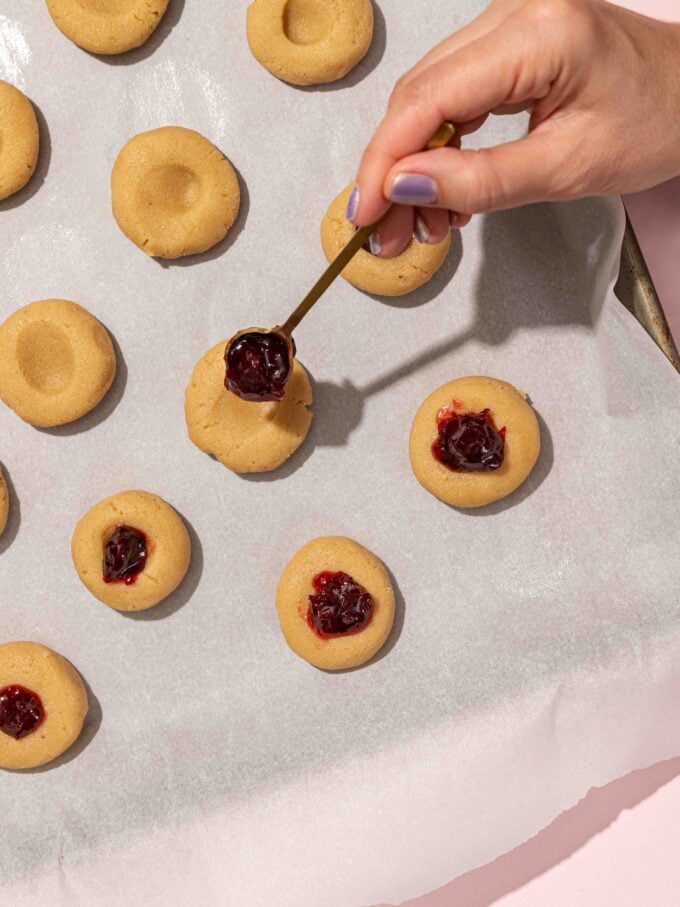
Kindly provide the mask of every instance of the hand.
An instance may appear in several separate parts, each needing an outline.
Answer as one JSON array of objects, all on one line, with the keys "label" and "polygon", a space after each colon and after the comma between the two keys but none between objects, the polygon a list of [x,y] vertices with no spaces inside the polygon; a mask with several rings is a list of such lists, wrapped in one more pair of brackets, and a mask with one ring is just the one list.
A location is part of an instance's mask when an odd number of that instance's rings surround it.
[{"label": "hand", "polygon": [[[364,153],[357,178],[357,188],[348,205],[348,217],[361,227],[379,218],[391,200],[399,204],[371,240],[371,251],[386,258],[399,254],[414,234],[419,241],[440,242],[450,228],[466,225],[472,214],[535,202],[638,191],[680,174],[680,25],[664,23],[626,11],[603,0],[495,0],[477,19],[436,47],[397,82],[385,116]],[[531,110],[528,137],[491,148],[461,151],[459,137],[479,129],[490,113],[505,114]],[[453,146],[425,152],[421,150],[444,119],[456,123],[458,134]]]}]

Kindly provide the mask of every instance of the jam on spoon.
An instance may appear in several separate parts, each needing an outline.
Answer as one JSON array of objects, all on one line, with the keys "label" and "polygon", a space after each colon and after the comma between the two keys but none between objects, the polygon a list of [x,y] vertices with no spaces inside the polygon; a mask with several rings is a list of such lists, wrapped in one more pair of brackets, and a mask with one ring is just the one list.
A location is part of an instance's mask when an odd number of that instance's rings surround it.
[{"label": "jam on spoon", "polygon": [[103,578],[105,583],[122,582],[129,585],[135,582],[138,575],[144,568],[148,554],[148,547],[147,536],[141,530],[125,525],[119,525],[113,531],[106,542],[104,549],[103,568]]},{"label": "jam on spoon", "polygon": [[346,573],[325,571],[318,574],[313,578],[312,583],[315,592],[309,596],[309,603],[307,618],[309,625],[321,636],[325,638],[349,634],[360,631],[370,620],[373,609],[373,599],[370,593]]},{"label": "jam on spoon", "polygon": [[45,711],[39,695],[21,685],[11,685],[0,689],[0,731],[16,740],[20,739],[35,731],[45,718]]},{"label": "jam on spoon", "polygon": [[444,407],[437,416],[438,436],[432,444],[432,452],[435,459],[453,471],[491,471],[499,468],[504,461],[505,428],[497,429],[488,408],[479,413],[469,412],[456,412],[457,401],[450,407]]},{"label": "jam on spoon", "polygon": [[[239,332],[228,342],[225,352],[226,371],[225,387],[243,400],[253,402],[279,401],[283,398],[286,382],[291,372],[295,349],[292,332],[360,249],[368,242],[370,237],[383,222],[393,208],[391,204],[375,222],[358,228],[283,324],[268,330],[252,328]],[[445,147],[456,133],[456,127],[451,122],[443,122],[426,144],[426,150]]]},{"label": "jam on spoon", "polygon": [[225,351],[226,374],[225,379],[225,387],[240,398],[250,402],[278,402],[283,399],[286,383],[290,374],[295,353],[294,341],[276,330],[267,331],[254,329],[239,333],[229,343]]}]

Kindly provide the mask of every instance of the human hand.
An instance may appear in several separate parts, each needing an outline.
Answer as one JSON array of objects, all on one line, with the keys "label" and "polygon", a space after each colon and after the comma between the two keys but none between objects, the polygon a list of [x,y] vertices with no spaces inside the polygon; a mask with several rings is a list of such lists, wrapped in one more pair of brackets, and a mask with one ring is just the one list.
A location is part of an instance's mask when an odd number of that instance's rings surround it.
[{"label": "human hand", "polygon": [[[419,241],[440,242],[450,228],[464,226],[475,213],[506,208],[534,202],[638,191],[680,174],[680,25],[659,22],[630,12],[602,0],[494,0],[478,18],[439,45],[397,82],[384,117],[364,153],[347,214],[359,227],[377,220],[391,201],[398,204],[371,240],[371,251],[386,258],[399,254],[414,234]],[[528,137],[480,150],[460,150],[460,137],[479,129],[490,113],[505,114],[531,110]],[[457,124],[457,135],[452,146],[423,153],[422,149],[444,119]]]}]

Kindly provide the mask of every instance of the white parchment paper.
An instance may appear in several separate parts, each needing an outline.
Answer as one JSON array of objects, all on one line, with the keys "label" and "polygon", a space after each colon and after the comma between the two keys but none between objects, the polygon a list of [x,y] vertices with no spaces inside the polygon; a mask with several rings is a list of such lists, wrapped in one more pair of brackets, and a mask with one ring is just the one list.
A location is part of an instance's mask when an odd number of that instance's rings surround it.
[{"label": "white parchment paper", "polygon": [[[0,639],[34,639],[59,650],[79,668],[91,689],[91,713],[82,741],[49,770],[0,775],[0,902],[7,904],[349,907],[404,900],[448,881],[529,837],[594,785],[680,751],[679,471],[680,399],[678,376],[610,291],[624,224],[616,199],[536,207],[474,219],[431,284],[404,300],[374,300],[340,281],[298,331],[299,355],[315,379],[315,422],[305,446],[277,473],[259,478],[236,477],[189,444],[183,420],[183,391],[195,363],[212,344],[247,325],[279,322],[324,268],[317,227],[329,201],[349,180],[396,77],[431,46],[482,8],[482,0],[380,0],[374,45],[366,61],[340,86],[304,91],[277,82],[251,58],[244,35],[245,4],[227,0],[175,1],[148,47],[118,60],[100,60],[71,45],[54,27],[43,5],[0,2],[0,75],[19,84],[39,107],[44,144],[39,173],[24,193],[0,206],[0,318],[34,299],[60,295],[84,304],[109,328],[120,349],[119,378],[100,408],[73,427],[38,432],[0,408],[0,459],[12,482],[13,517],[0,546]],[[540,417],[544,450],[534,473],[514,498],[478,512],[456,512],[427,495],[411,475],[407,445],[410,421],[423,398],[445,380],[476,372],[501,377],[528,391]],[[201,130],[230,157],[242,176],[243,211],[225,243],[201,258],[169,264],[147,258],[120,233],[110,213],[109,172],[120,146],[138,131],[174,122]],[[313,536],[338,533],[354,537],[385,560],[399,592],[398,625],[381,658],[360,670],[331,676],[292,655],[280,636],[273,601],[278,574],[296,549]],[[70,561],[70,533],[81,514],[103,497],[128,487],[156,491],[173,504],[192,527],[193,561],[187,581],[164,605],[134,618],[97,603],[79,582]],[[514,119],[495,119],[478,142],[516,136],[523,126]]]}]

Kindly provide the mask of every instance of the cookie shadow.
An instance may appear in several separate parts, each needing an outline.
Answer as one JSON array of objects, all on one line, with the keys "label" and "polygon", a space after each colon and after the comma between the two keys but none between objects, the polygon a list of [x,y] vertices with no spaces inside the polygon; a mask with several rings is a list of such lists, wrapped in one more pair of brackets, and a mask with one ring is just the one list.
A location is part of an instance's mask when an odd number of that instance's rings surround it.
[{"label": "cookie shadow", "polygon": [[235,221],[221,241],[203,253],[185,256],[175,259],[166,259],[158,257],[153,258],[162,268],[169,269],[176,267],[189,267],[219,258],[229,250],[239,237],[245,226],[250,207],[250,198],[247,186],[240,172],[230,160],[232,166],[236,174],[239,186],[240,196],[239,212]]},{"label": "cookie shadow", "polygon": [[0,555],[10,547],[18,533],[21,521],[21,506],[10,474],[4,464],[0,464],[2,467],[2,471],[7,489],[9,502],[8,522],[3,533],[0,537]]},{"label": "cookie shadow", "polygon": [[188,570],[183,580],[176,590],[156,606],[143,611],[117,612],[123,617],[138,621],[151,621],[164,620],[177,612],[192,598],[198,587],[202,576],[204,564],[203,550],[199,537],[190,521],[178,509],[178,513],[186,526],[191,542],[191,558]]},{"label": "cookie shadow", "polygon": [[52,154],[51,137],[47,122],[40,108],[33,100],[29,98],[35,112],[39,131],[39,154],[36,168],[31,178],[23,188],[6,199],[0,202],[0,212],[11,210],[25,203],[37,193],[43,185],[49,170]]},{"label": "cookie shadow", "polygon": [[[275,469],[266,472],[236,473],[239,478],[251,483],[270,483],[287,479],[300,469],[312,455],[315,447],[312,437],[312,431],[317,418],[314,414],[308,434],[304,440],[285,462]],[[316,404],[316,396],[313,403]]]},{"label": "cookie shadow", "polygon": [[554,450],[552,437],[546,422],[538,411],[534,408],[534,412],[539,423],[541,447],[538,459],[532,471],[522,485],[514,492],[505,498],[483,507],[475,508],[462,508],[450,507],[457,512],[469,516],[483,517],[496,515],[519,505],[533,494],[544,482],[552,469],[554,458]]},{"label": "cookie shadow", "polygon": [[423,305],[431,301],[440,295],[455,275],[462,260],[463,250],[461,230],[452,230],[451,245],[448,253],[440,268],[428,282],[415,290],[402,296],[393,297],[370,293],[363,294],[381,303],[396,308],[415,308]]},{"label": "cookie shadow", "polygon": [[291,86],[305,92],[322,92],[335,91],[353,87],[375,70],[383,58],[386,48],[386,20],[376,0],[372,0],[374,19],[373,35],[371,44],[366,54],[346,76],[334,82],[314,85]]},{"label": "cookie shadow", "polygon": [[352,433],[358,428],[363,419],[365,394],[347,378],[340,384],[327,381],[312,382],[316,415],[310,431],[310,444],[313,448],[320,447],[339,447],[346,446]]},{"label": "cookie shadow", "polygon": [[32,768],[15,770],[15,774],[37,774],[54,770],[67,764],[75,759],[89,746],[99,730],[102,720],[102,711],[100,703],[86,679],[78,672],[87,692],[88,702],[88,712],[80,735],[70,748],[60,756],[45,765]]},{"label": "cookie shadow", "polygon": [[253,483],[271,483],[287,479],[300,469],[312,455],[314,448],[310,442],[310,432],[297,450],[280,466],[273,470],[267,472],[235,473],[242,480]]},{"label": "cookie shadow", "polygon": [[170,34],[178,23],[184,10],[185,0],[170,0],[168,7],[158,26],[145,43],[139,47],[123,53],[112,55],[106,55],[96,54],[86,51],[93,58],[112,66],[129,66],[144,60],[151,56]]},{"label": "cookie shadow", "polygon": [[100,403],[89,412],[76,421],[63,425],[45,428],[37,428],[37,430],[50,435],[65,437],[77,435],[96,427],[107,419],[115,410],[123,397],[127,381],[128,372],[126,363],[121,349],[116,339],[108,328],[106,328],[112,342],[116,357],[116,373],[112,385]]},{"label": "cookie shadow", "polygon": [[341,447],[347,444],[352,433],[362,421],[364,405],[364,397],[361,391],[346,379],[341,385],[330,382],[317,382],[307,369],[312,389],[314,416],[306,439],[284,464],[271,472],[239,474],[240,478],[255,483],[262,482],[267,483],[287,479],[304,465],[318,447]]},{"label": "cookie shadow", "polygon": [[328,674],[337,675],[351,673],[371,667],[381,661],[389,655],[397,643],[402,633],[405,619],[405,601],[398,584],[390,568],[385,565],[395,596],[395,609],[393,625],[386,641],[380,649],[373,657],[366,662],[355,667],[336,670],[318,669]]}]

